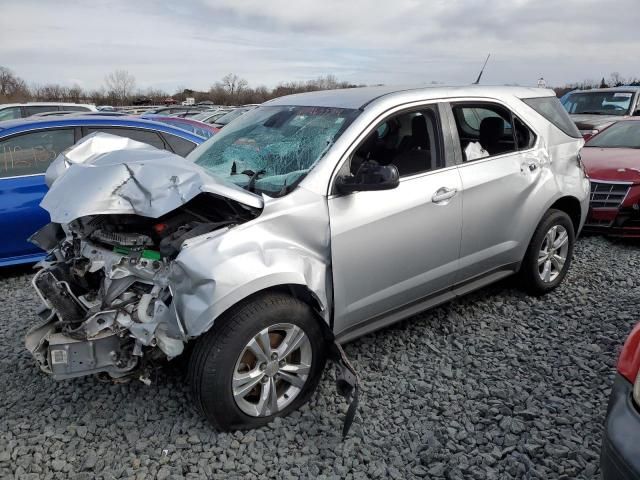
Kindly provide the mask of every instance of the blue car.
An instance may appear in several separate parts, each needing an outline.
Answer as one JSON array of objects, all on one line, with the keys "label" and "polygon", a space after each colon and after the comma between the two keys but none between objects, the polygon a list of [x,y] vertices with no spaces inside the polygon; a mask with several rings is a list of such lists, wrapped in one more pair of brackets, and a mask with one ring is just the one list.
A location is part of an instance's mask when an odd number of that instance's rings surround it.
[{"label": "blue car", "polygon": [[35,119],[13,120],[0,122],[0,267],[38,261],[44,257],[44,252],[27,241],[28,237],[50,221],[48,215],[39,205],[47,190],[44,174],[50,163],[63,151],[85,136],[95,132],[104,132],[125,137],[185,156],[206,139],[179,128],[165,124],[136,118],[85,116],[73,117],[54,117]]}]

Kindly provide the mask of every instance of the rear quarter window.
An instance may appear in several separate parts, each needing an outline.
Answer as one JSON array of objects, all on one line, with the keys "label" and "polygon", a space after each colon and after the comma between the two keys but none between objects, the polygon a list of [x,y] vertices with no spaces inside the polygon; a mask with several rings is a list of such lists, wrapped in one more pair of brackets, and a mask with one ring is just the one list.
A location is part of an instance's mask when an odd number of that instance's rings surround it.
[{"label": "rear quarter window", "polygon": [[20,107],[9,107],[5,108],[0,108],[0,121],[4,120],[8,120],[22,118],[22,113]]},{"label": "rear quarter window", "polygon": [[567,135],[574,138],[582,138],[581,134],[558,99],[555,97],[540,97],[538,98],[530,98],[522,99],[523,102],[529,106]]}]

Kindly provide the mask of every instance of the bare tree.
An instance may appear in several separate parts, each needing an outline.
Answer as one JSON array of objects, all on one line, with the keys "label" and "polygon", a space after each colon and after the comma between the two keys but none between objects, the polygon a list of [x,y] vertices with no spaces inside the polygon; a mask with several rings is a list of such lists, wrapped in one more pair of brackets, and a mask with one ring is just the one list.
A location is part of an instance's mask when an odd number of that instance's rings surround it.
[{"label": "bare tree", "polygon": [[122,104],[126,104],[135,87],[135,77],[125,70],[116,70],[105,77],[106,90],[109,96]]},{"label": "bare tree", "polygon": [[232,97],[236,96],[239,93],[248,87],[248,82],[244,79],[233,73],[230,73],[224,76],[219,84]]},{"label": "bare tree", "polygon": [[76,103],[80,103],[81,99],[82,99],[86,96],[85,95],[82,89],[79,85],[75,84],[67,90],[67,99],[71,102]]},{"label": "bare tree", "polygon": [[3,66],[0,66],[0,101],[15,100],[26,100],[29,96],[29,92],[25,82],[14,74],[11,70]]},{"label": "bare tree", "polygon": [[612,86],[621,86],[625,84],[625,82],[623,78],[620,74],[619,72],[612,72],[610,75],[609,84]]}]

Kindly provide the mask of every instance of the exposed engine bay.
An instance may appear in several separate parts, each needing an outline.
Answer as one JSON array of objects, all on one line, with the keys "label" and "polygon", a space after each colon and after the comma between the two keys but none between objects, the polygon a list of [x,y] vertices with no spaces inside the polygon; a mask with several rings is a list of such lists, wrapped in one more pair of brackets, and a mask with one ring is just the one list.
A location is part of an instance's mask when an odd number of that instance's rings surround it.
[{"label": "exposed engine bay", "polygon": [[144,380],[147,368],[155,361],[174,358],[180,355],[188,338],[174,304],[170,279],[173,263],[185,241],[217,230],[232,228],[257,216],[260,211],[210,193],[201,193],[178,208],[158,218],[129,214],[107,214],[80,217],[67,224],[51,223],[34,235],[31,240],[49,252],[48,257],[38,265],[39,269],[32,283],[45,305],[39,315],[44,320],[27,333],[26,344],[43,370],[58,380],[102,372],[113,378],[136,376]]}]

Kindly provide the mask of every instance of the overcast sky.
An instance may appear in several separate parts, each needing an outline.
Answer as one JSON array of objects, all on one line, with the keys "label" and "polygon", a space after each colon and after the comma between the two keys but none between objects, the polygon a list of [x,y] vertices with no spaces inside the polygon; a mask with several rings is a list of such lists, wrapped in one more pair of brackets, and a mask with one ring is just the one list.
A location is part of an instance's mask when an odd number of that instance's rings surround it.
[{"label": "overcast sky", "polygon": [[126,69],[136,77],[138,87],[205,89],[231,71],[247,79],[251,85],[274,86],[281,81],[306,80],[328,74],[357,84],[407,84],[435,82],[465,84],[474,81],[487,53],[493,54],[482,81],[487,84],[534,84],[541,75],[549,85],[600,78],[616,70],[624,76],[640,76],[640,0],[201,0],[174,0],[166,3],[147,0],[0,0],[0,65],[6,66],[30,83],[58,82],[92,89],[103,85],[105,74],[116,69]]}]

